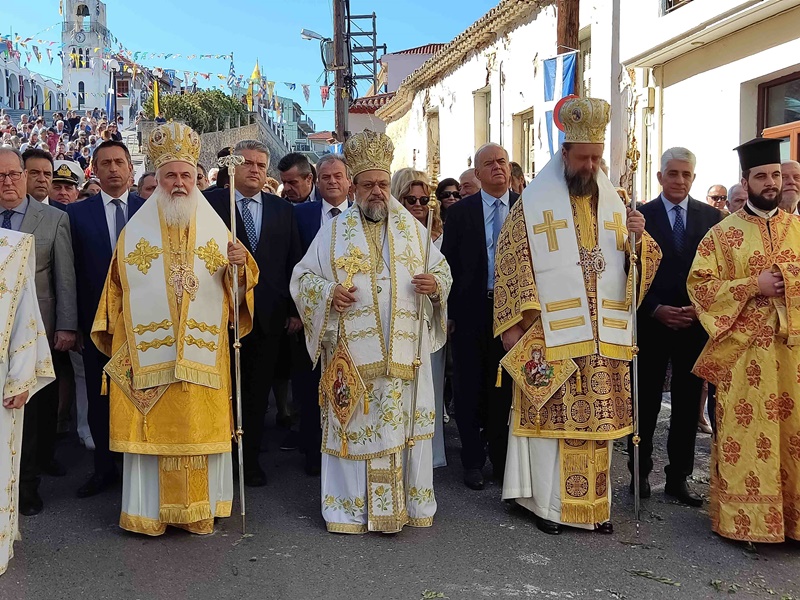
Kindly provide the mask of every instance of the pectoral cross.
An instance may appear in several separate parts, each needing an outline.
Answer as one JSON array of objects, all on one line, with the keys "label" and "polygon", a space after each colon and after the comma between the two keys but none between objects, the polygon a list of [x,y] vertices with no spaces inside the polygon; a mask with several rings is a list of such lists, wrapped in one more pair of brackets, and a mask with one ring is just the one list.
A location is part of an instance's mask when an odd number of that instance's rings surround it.
[{"label": "pectoral cross", "polygon": [[551,252],[558,251],[557,229],[567,229],[568,225],[566,220],[562,220],[554,221],[554,215],[552,210],[545,210],[543,213],[544,222],[533,227],[533,233],[536,234],[545,233],[547,238],[548,250]]},{"label": "pectoral cross", "polygon": [[350,244],[346,255],[338,258],[335,261],[336,268],[343,269],[347,274],[347,278],[343,284],[345,288],[349,290],[352,286],[353,282],[353,276],[358,272],[368,273],[371,267],[371,263],[368,257],[364,254],[362,250],[352,244]]},{"label": "pectoral cross", "polygon": [[172,264],[170,267],[170,276],[168,283],[174,288],[177,302],[180,306],[182,302],[184,292],[188,293],[191,300],[195,299],[197,291],[199,287],[199,282],[190,265],[186,264]]},{"label": "pectoral cross", "polygon": [[617,250],[622,251],[624,248],[625,239],[627,232],[626,226],[622,221],[622,217],[620,213],[614,213],[614,221],[604,221],[604,229],[612,231],[616,234],[616,242]]}]

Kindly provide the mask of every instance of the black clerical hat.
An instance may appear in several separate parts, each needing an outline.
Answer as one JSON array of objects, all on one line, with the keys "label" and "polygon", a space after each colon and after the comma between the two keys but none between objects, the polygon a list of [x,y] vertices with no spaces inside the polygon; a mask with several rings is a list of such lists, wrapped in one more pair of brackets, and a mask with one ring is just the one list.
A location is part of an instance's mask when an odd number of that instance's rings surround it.
[{"label": "black clerical hat", "polygon": [[773,164],[781,164],[781,159],[780,150],[781,140],[768,138],[757,137],[735,148],[739,155],[742,172],[758,166]]}]

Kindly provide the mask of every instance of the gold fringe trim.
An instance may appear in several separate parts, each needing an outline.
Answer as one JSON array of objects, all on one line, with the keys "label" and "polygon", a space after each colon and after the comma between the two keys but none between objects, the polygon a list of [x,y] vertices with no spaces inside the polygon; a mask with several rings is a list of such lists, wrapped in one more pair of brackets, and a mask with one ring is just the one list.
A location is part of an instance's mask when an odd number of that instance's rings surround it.
[{"label": "gold fringe trim", "polygon": [[213,518],[191,523],[183,524],[177,523],[171,525],[180,528],[197,535],[208,535],[214,532],[214,523]]},{"label": "gold fringe trim", "polygon": [[598,472],[607,471],[609,467],[609,452],[608,448],[600,448],[595,450],[595,470]]},{"label": "gold fringe trim", "polygon": [[173,363],[167,363],[169,367],[146,373],[134,374],[133,378],[132,387],[137,390],[140,390],[153,387],[157,387],[163,385],[169,385],[176,382],[175,369]]},{"label": "gold fringe trim", "polygon": [[631,361],[632,359],[632,348],[629,346],[623,346],[606,342],[600,341],[599,346],[599,352],[603,357],[616,360]]},{"label": "gold fringe trim", "polygon": [[[515,416],[513,435],[520,437],[534,437],[550,439],[572,439],[602,441],[619,439],[625,437],[633,432],[633,425],[613,431],[588,432],[586,431],[574,431],[562,429],[558,430],[543,430],[535,432],[529,429],[519,427],[519,417]],[[417,435],[415,439],[420,439]]]},{"label": "gold fringe trim", "polygon": [[107,373],[103,370],[101,384],[101,389],[100,393],[104,396],[109,394],[108,377]]},{"label": "gold fringe trim", "polygon": [[175,378],[187,382],[214,389],[220,389],[222,386],[222,377],[217,373],[206,372],[181,364],[176,364],[174,370]]},{"label": "gold fringe trim", "polygon": [[589,341],[579,342],[558,346],[545,348],[545,356],[548,361],[552,361],[563,360],[591,355],[596,353],[597,349],[594,339]]},{"label": "gold fringe trim", "polygon": [[166,531],[167,525],[155,519],[151,519],[135,515],[130,515],[124,512],[120,514],[119,527],[125,530],[141,534],[152,536],[160,536]]},{"label": "gold fringe trim", "polygon": [[412,527],[416,527],[420,528],[431,527],[433,523],[433,516],[422,518],[409,518],[408,522],[407,524]]},{"label": "gold fringe trim", "polygon": [[364,534],[368,532],[368,528],[367,525],[363,525],[347,523],[341,523],[327,522],[326,525],[328,532],[334,533],[353,534]]},{"label": "gold fringe trim", "polygon": [[217,518],[226,518],[231,516],[232,510],[232,500],[227,501],[217,501],[215,508],[214,516]]},{"label": "gold fringe trim", "polygon": [[159,510],[159,518],[161,522],[169,524],[189,524],[213,518],[208,501],[203,501],[188,507],[169,505],[161,506]]},{"label": "gold fringe trim", "polygon": [[571,473],[578,471],[583,472],[587,471],[589,466],[588,454],[584,452],[580,453],[569,453],[564,455],[563,460],[563,468],[567,471]]},{"label": "gold fringe trim", "polygon": [[498,364],[497,374],[496,378],[495,387],[499,389],[502,385],[502,370],[503,372],[502,364]]},{"label": "gold fringe trim", "polygon": [[580,524],[593,524],[602,523],[610,519],[610,505],[608,500],[600,500],[593,504],[589,503],[562,502],[561,517],[561,521],[565,523]]},{"label": "gold fringe trim", "polygon": [[185,393],[189,391],[188,383],[185,381],[181,381],[181,391]]},{"label": "gold fringe trim", "polygon": [[162,470],[166,472],[178,471],[184,468],[184,459],[188,464],[189,468],[193,470],[205,470],[207,467],[207,455],[200,455],[198,456],[166,456],[161,458],[161,462]]}]

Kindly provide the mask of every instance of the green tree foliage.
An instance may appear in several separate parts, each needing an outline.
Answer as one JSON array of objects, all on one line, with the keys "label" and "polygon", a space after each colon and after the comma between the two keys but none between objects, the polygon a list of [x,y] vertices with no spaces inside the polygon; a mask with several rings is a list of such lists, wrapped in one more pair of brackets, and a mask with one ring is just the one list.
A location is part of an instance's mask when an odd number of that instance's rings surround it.
[{"label": "green tree foliage", "polygon": [[[230,118],[230,126],[236,126],[240,119],[242,125],[247,124],[247,110],[243,103],[219,90],[198,90],[197,92],[185,94],[162,94],[159,99],[159,108],[167,120],[175,120],[182,121],[199,133],[217,130],[218,124],[220,129],[224,128],[226,121]],[[145,115],[150,119],[155,119],[153,108],[153,97],[151,96],[144,104]]]}]

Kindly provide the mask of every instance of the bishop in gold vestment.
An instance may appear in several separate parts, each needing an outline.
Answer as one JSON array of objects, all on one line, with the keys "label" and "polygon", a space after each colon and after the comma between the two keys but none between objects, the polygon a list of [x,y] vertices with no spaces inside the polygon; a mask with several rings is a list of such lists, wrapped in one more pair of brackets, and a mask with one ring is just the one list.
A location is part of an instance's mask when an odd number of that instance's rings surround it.
[{"label": "bishop in gold vestment", "polygon": [[228,229],[195,187],[200,141],[196,133],[183,125],[171,123],[156,128],[150,138],[151,158],[155,164],[158,187],[148,201],[127,224],[118,241],[92,330],[92,339],[100,350],[111,358],[105,369],[110,385],[110,450],[124,453],[123,494],[120,527],[140,534],[161,535],[169,524],[200,534],[213,532],[214,517],[230,516],[233,492],[231,446],[233,433],[228,336],[228,326],[233,317],[231,263],[240,265],[238,287],[242,301],[240,321],[243,336],[252,328],[253,289],[259,275],[254,261],[241,244],[231,242]]},{"label": "bishop in gold vestment", "polygon": [[553,534],[559,533],[562,524],[610,532],[610,467],[613,441],[632,432],[630,361],[632,357],[630,274],[628,270],[628,227],[637,233],[642,260],[639,299],[645,294],[661,258],[658,246],[644,231],[644,217],[626,208],[599,166],[610,108],[604,101],[589,98],[567,101],[559,112],[567,134],[564,147],[526,189],[503,226],[498,242],[495,273],[495,334],[503,336],[504,347],[510,351],[502,363],[514,379],[511,424],[503,495],[535,513],[540,530]]},{"label": "bishop in gold vestment", "polygon": [[717,386],[716,431],[712,448],[711,481],[711,512],[713,530],[726,538],[755,542],[782,542],[787,537],[800,541],[800,355],[800,219],[779,209],[781,180],[779,140],[756,140],[739,148],[744,173],[742,183],[750,196],[744,207],[713,227],[701,242],[688,279],[688,292],[710,339],[695,366],[694,373]]}]

